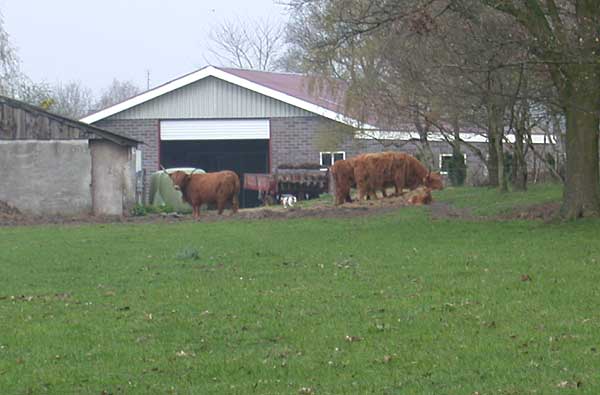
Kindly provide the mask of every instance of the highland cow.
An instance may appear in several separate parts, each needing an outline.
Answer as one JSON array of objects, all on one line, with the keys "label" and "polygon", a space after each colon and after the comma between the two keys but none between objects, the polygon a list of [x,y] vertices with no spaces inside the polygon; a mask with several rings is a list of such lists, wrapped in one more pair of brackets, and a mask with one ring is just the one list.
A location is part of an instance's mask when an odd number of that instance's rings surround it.
[{"label": "highland cow", "polygon": [[181,191],[183,200],[192,206],[194,218],[198,219],[200,215],[200,208],[202,204],[216,203],[219,215],[221,215],[227,203],[231,204],[232,213],[237,213],[239,205],[240,180],[236,173],[227,170],[213,173],[208,173],[188,174],[181,171],[177,171],[170,174],[170,177],[176,189]]},{"label": "highland cow", "polygon": [[345,202],[352,202],[350,192],[355,183],[354,172],[354,165],[355,159],[348,159],[346,160],[339,160],[335,162],[331,168],[331,172],[335,183],[335,204],[339,205]]},{"label": "highland cow", "polygon": [[443,183],[441,177],[438,173],[432,173],[414,157],[404,153],[388,152],[362,155],[354,164],[354,173],[359,196],[359,199],[363,199],[367,196],[377,197],[376,191],[381,191],[384,197],[386,197],[386,187],[394,187],[396,196],[403,194],[403,189],[408,189],[413,190],[422,185],[432,189],[443,189]]}]

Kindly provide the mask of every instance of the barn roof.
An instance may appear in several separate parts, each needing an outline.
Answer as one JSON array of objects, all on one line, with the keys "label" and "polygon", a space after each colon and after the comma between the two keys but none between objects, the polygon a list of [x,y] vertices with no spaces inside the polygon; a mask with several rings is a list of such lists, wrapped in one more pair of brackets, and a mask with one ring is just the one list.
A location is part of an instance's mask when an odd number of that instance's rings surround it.
[{"label": "barn roof", "polygon": [[292,73],[279,73],[208,66],[178,78],[112,106],[87,116],[80,121],[87,123],[93,123],[134,107],[178,89],[209,77],[213,77],[233,84],[313,113],[354,127],[372,128],[372,126],[363,124],[356,119],[345,113],[343,105],[347,84],[342,81],[329,81],[325,84],[313,77]]},{"label": "barn roof", "polygon": [[[52,113],[41,108],[27,103],[4,96],[0,96],[0,107],[5,106],[23,111],[32,115],[39,117],[41,116],[72,128],[82,131],[87,137],[92,139],[97,138],[108,140],[119,145],[135,147],[142,143],[140,141],[111,132],[83,122]],[[0,129],[6,126],[1,122],[4,115],[0,111]]]}]

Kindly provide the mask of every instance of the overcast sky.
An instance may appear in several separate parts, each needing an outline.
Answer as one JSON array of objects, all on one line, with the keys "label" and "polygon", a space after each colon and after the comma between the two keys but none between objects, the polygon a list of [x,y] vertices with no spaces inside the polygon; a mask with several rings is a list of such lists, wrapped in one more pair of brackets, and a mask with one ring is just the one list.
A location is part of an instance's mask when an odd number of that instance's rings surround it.
[{"label": "overcast sky", "polygon": [[115,78],[122,80],[132,80],[142,87],[146,88],[146,70],[150,70],[151,86],[160,84],[206,65],[206,37],[210,27],[225,19],[242,18],[261,18],[268,17],[281,22],[286,20],[286,9],[272,0],[121,0],[0,0],[0,10],[13,45],[17,47],[23,71],[35,81],[56,82],[79,81],[97,94]]}]

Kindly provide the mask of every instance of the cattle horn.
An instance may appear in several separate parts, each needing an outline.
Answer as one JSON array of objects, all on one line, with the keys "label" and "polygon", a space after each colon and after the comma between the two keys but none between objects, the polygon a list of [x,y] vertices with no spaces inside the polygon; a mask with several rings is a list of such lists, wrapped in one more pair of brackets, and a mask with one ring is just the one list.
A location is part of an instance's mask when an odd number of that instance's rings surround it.
[{"label": "cattle horn", "polygon": [[159,165],[161,170],[164,171],[166,171],[165,167],[161,164]]}]

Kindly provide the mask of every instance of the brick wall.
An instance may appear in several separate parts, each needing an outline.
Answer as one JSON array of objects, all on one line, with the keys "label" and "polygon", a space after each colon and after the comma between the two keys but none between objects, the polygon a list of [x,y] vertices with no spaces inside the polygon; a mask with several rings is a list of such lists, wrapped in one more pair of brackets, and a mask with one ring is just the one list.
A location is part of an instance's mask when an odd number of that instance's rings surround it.
[{"label": "brick wall", "polygon": [[[271,118],[271,171],[275,170],[280,164],[320,163],[320,151],[345,151],[348,158],[367,152],[394,151],[402,151],[415,155],[418,151],[417,145],[413,142],[399,142],[399,146],[384,146],[375,140],[362,140],[354,139],[348,131],[340,132],[339,124],[322,117],[307,117]],[[158,138],[159,120],[155,119],[143,120],[103,120],[96,123],[96,126],[145,142],[139,147],[143,152],[143,167],[146,171],[145,185],[147,194],[149,187],[148,175],[159,169],[159,142]],[[479,157],[466,146],[462,146],[462,151],[467,155],[467,184],[480,184],[487,179],[487,170]],[[431,142],[436,169],[439,168],[439,154],[448,154],[452,152],[451,148],[446,142]],[[485,156],[487,152],[487,143],[476,143],[477,148],[481,149]],[[322,138],[331,133],[341,135],[327,143],[328,137]]]},{"label": "brick wall", "polygon": [[[271,166],[274,171],[280,164],[320,163],[320,151],[346,151],[346,157],[350,158],[363,153],[387,151],[400,151],[415,155],[419,152],[417,143],[401,141],[396,145],[384,145],[376,140],[354,139],[348,130],[341,130],[338,123],[321,117],[296,117],[292,118],[271,118]],[[486,169],[479,157],[465,146],[463,150],[467,157],[467,183],[478,184],[487,179]],[[439,159],[441,154],[451,154],[452,150],[449,144],[442,142],[430,142],[437,171],[439,167]],[[487,149],[487,144],[474,144],[485,153]],[[328,133],[339,135],[330,139],[322,136]]]},{"label": "brick wall", "polygon": [[159,169],[159,120],[155,119],[129,120],[113,120],[109,119],[99,121],[93,125],[134,139],[145,143],[138,147],[142,152],[142,166],[146,174],[144,182],[145,196],[145,201],[148,202],[149,190],[150,183],[149,178],[151,174]]},{"label": "brick wall", "polygon": [[319,152],[315,147],[314,137],[317,130],[322,121],[319,117],[292,117],[290,118],[272,118],[270,122],[271,134],[271,170],[275,170],[280,164],[319,163]]}]

